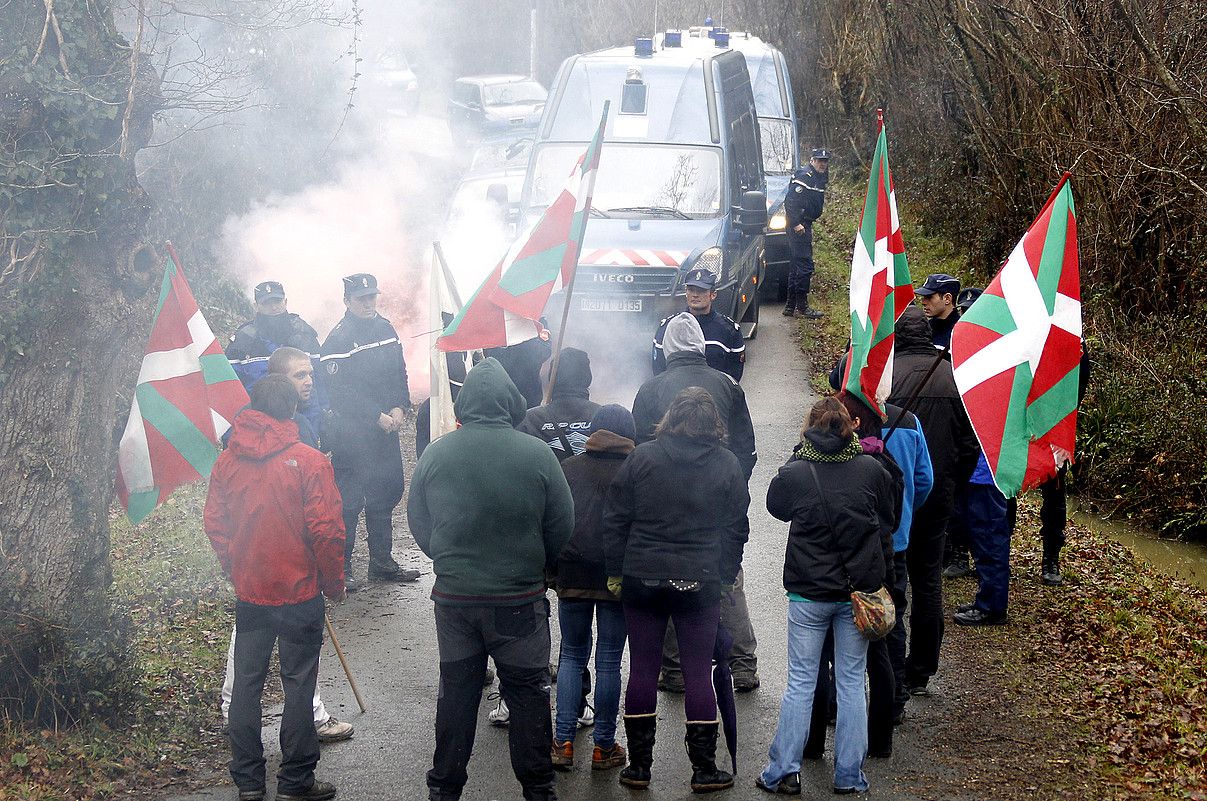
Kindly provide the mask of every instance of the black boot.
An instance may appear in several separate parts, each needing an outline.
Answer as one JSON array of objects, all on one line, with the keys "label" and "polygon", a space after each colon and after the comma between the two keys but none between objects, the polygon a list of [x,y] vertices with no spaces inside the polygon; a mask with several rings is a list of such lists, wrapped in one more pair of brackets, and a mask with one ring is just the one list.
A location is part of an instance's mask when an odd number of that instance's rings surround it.
[{"label": "black boot", "polygon": [[709,723],[687,723],[685,741],[687,750],[693,769],[691,788],[694,793],[705,793],[730,788],[735,783],[732,774],[718,769],[715,762],[715,756],[719,723],[714,721]]},{"label": "black boot", "polygon": [[783,316],[791,317],[795,316],[795,313],[797,301],[797,297],[795,293],[789,292],[787,296],[787,302],[782,312]]},{"label": "black boot", "polygon": [[620,783],[631,787],[646,788],[650,782],[656,726],[656,713],[647,715],[625,715],[623,719],[626,733],[629,755],[629,765],[621,770],[619,778]]},{"label": "black boot", "polygon": [[1041,574],[1042,584],[1049,586],[1058,586],[1062,584],[1062,577],[1059,565],[1059,558],[1054,556],[1045,556],[1042,563]]},{"label": "black boot", "polygon": [[798,314],[808,319],[819,319],[824,316],[822,312],[812,308],[808,304],[808,294],[803,294],[799,296],[797,303]]}]

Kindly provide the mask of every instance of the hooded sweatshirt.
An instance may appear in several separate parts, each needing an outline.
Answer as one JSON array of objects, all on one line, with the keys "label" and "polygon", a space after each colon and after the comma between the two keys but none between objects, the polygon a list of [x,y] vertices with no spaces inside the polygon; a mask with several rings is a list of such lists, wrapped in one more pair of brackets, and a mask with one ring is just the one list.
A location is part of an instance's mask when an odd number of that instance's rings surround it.
[{"label": "hooded sweatshirt", "polygon": [[574,499],[575,515],[575,533],[558,558],[557,581],[559,598],[586,598],[613,602],[617,600],[607,589],[603,534],[603,508],[607,490],[623,463],[635,446],[632,440],[608,430],[599,430],[590,435],[583,454],[566,459],[562,465]]},{"label": "hooded sweatshirt", "polygon": [[545,593],[545,570],[552,567],[574,529],[574,509],[570,491],[558,460],[542,441],[514,429],[526,412],[525,400],[498,361],[489,357],[470,371],[453,407],[461,427],[427,446],[413,476],[407,510],[410,530],[421,550],[433,559],[436,579],[431,596],[436,603],[455,605],[516,605],[531,602]]},{"label": "hooded sweatshirt", "polygon": [[705,357],[704,335],[694,316],[686,312],[678,314],[668,323],[663,342],[667,363],[666,371],[647,380],[639,390],[634,401],[633,410],[639,444],[653,439],[655,428],[665,414],[675,396],[684,388],[696,386],[709,392],[727,429],[727,446],[738,459],[747,478],[751,475],[757,458],[753,428],[743,390],[732,377],[708,366]]},{"label": "hooded sweatshirt", "polygon": [[[600,406],[588,399],[592,376],[588,354],[579,349],[567,347],[561,351],[556,382],[552,390],[550,403],[529,409],[517,429],[538,438],[547,443],[559,460],[583,453],[590,433],[591,419]],[[558,432],[559,426],[573,453],[568,453]]]},{"label": "hooded sweatshirt", "polygon": [[248,407],[237,415],[227,449],[218,458],[212,470],[203,523],[223,570],[232,582],[239,601],[272,607],[312,600],[320,591],[331,598],[343,591],[345,534],[341,501],[330,462],[318,451],[299,442],[297,425],[292,421],[282,421]]}]

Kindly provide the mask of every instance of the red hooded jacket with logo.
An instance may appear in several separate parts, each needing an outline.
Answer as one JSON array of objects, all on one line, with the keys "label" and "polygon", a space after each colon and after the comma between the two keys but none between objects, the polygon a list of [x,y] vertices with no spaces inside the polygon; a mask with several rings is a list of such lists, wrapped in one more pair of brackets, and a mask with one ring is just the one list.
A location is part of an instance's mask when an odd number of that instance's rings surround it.
[{"label": "red hooded jacket with logo", "polygon": [[316,450],[299,442],[297,425],[291,420],[283,421],[249,408],[237,415],[227,449],[219,456],[212,470],[203,523],[223,569],[233,583],[238,600],[272,607],[312,600],[320,591],[329,598],[343,594],[345,533],[342,517],[342,504],[330,462]]}]

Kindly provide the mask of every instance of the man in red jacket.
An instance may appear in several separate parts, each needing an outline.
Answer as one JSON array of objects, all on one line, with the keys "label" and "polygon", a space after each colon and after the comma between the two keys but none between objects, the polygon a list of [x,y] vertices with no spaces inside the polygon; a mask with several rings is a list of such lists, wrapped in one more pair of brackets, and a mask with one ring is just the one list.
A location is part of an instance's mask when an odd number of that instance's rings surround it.
[{"label": "man in red jacket", "polygon": [[324,596],[338,601],[344,597],[344,531],[341,502],[330,463],[318,451],[300,442],[294,418],[299,395],[287,377],[272,374],[253,386],[250,406],[237,417],[229,444],[213,466],[204,516],[205,530],[236,595],[235,677],[229,715],[232,756],[230,771],[242,801],[262,801],[265,790],[265,763],[261,738],[261,695],[271,652],[277,643],[285,702],[280,735],[282,758],[278,774],[278,801],[321,801],[335,797],[336,787],[313,777],[319,758],[319,740],[312,722],[312,705],[323,633]]}]

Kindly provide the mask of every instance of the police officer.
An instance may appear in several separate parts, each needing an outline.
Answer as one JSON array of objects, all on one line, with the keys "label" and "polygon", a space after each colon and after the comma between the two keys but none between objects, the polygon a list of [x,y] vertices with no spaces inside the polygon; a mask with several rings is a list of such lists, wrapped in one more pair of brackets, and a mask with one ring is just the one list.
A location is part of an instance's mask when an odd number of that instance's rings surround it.
[{"label": "police officer", "polygon": [[828,177],[829,151],[823,148],[811,150],[810,166],[795,172],[785,201],[790,257],[790,265],[788,274],[787,303],[783,311],[784,316],[793,316],[798,313],[809,319],[817,319],[823,316],[820,312],[808,306],[808,298],[814,268],[812,238],[812,223],[822,215],[824,204],[824,195]]},{"label": "police officer", "polygon": [[331,448],[336,481],[342,496],[346,532],[345,567],[350,572],[359,515],[364,510],[370,559],[368,574],[370,581],[415,581],[419,571],[403,569],[392,557],[392,513],[404,494],[404,471],[398,434],[411,407],[404,354],[395,328],[376,311],[379,291],[374,275],[359,273],[343,278],[346,313],[323,343],[321,362],[328,383],[332,414],[326,439]]},{"label": "police officer", "polygon": [[[238,327],[226,350],[227,357],[244,386],[249,392],[256,382],[267,374],[269,357],[280,347],[296,348],[310,355],[314,363],[317,378],[320,347],[316,331],[298,315],[287,311],[287,298],[281,282],[269,280],[256,285],[253,291],[255,318]],[[314,396],[303,414],[317,433],[321,427],[321,414],[329,406],[322,379],[315,381]]]},{"label": "police officer", "polygon": [[962,295],[960,280],[947,274],[929,274],[923,284],[915,292],[916,301],[928,319],[932,334],[932,342],[938,350],[947,349],[950,343],[952,330],[961,317],[961,311],[957,305],[957,298]]},{"label": "police officer", "polygon": [[[689,272],[684,280],[687,310],[696,318],[705,336],[705,353],[708,366],[727,374],[736,381],[740,381],[744,370],[745,343],[738,324],[712,307],[717,295],[715,290],[716,276],[706,269],[694,269]],[[666,362],[662,344],[668,322],[676,315],[671,315],[660,322],[653,341],[653,374],[658,375],[666,370]]]}]

